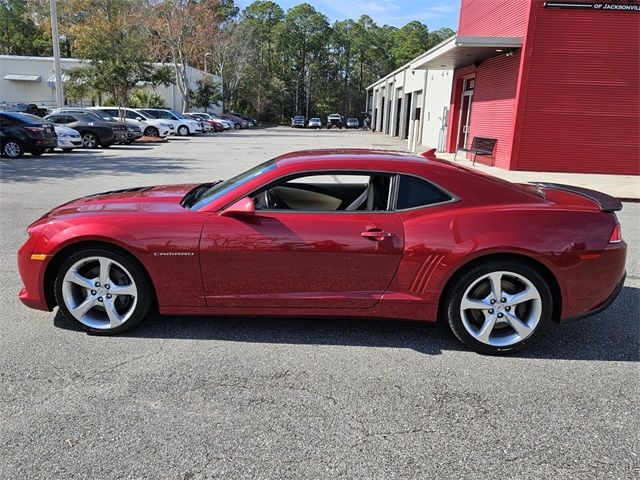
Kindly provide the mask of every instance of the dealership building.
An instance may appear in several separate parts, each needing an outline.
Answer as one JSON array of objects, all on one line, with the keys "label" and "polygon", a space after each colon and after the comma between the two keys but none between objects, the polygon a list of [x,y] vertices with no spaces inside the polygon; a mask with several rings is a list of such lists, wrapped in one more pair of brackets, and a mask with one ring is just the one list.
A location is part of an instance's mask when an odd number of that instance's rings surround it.
[{"label": "dealership building", "polygon": [[[54,61],[53,57],[35,57],[0,55],[0,110],[6,110],[16,103],[31,103],[41,106],[51,108],[56,106]],[[160,85],[155,87],[141,82],[138,88],[153,91],[162,97],[168,107],[179,112],[183,112],[183,101],[177,86],[173,85],[166,86]],[[221,87],[222,83],[221,78],[191,67],[187,66],[187,78],[190,90],[197,88],[197,81],[207,77]],[[63,71],[63,82],[67,77],[64,72],[86,65],[86,61],[70,58],[61,58],[61,67]],[[72,104],[65,98],[65,105],[82,106],[91,106],[94,102],[88,98]],[[221,113],[221,107],[209,109],[215,113]]]},{"label": "dealership building", "polygon": [[480,144],[492,153],[477,156],[477,161],[512,170],[623,174],[640,174],[640,0],[610,2],[515,0],[462,0],[457,34],[368,87],[367,108],[375,131],[416,141],[423,146],[450,153],[472,149]]}]

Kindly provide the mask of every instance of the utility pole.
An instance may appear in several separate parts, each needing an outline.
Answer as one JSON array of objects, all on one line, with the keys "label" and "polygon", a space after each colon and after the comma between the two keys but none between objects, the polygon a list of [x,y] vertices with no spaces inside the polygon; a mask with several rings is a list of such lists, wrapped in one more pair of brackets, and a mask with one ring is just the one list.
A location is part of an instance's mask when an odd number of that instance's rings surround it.
[{"label": "utility pole", "polygon": [[52,37],[54,58],[55,84],[56,101],[57,107],[64,107],[64,91],[60,61],[60,52],[57,15],[57,5],[56,0],[50,0],[51,21]]}]

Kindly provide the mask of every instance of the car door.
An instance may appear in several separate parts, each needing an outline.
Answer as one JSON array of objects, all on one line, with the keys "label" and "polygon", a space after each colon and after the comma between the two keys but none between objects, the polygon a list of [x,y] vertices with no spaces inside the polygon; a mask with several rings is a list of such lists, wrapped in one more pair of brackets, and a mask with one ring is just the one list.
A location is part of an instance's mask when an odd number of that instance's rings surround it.
[{"label": "car door", "polygon": [[222,216],[215,214],[208,217],[203,228],[200,247],[201,268],[207,305],[225,307],[335,308],[339,309],[370,308],[376,304],[394,277],[403,253],[404,239],[403,225],[399,215],[391,211],[340,211],[322,212],[287,210],[275,211],[258,211],[252,216]]}]

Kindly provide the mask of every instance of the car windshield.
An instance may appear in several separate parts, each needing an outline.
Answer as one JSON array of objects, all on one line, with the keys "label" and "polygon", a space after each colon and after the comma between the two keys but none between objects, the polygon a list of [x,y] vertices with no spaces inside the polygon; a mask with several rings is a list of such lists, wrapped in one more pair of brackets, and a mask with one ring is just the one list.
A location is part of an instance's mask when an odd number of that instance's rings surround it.
[{"label": "car windshield", "polygon": [[238,175],[222,182],[211,184],[204,184],[209,188],[200,189],[200,186],[187,193],[181,202],[182,206],[193,210],[197,210],[205,206],[230,191],[249,181],[254,178],[263,174],[277,167],[274,158]]},{"label": "car windshield", "polygon": [[179,113],[172,110],[173,111],[169,112],[179,119],[187,119],[189,118]]}]

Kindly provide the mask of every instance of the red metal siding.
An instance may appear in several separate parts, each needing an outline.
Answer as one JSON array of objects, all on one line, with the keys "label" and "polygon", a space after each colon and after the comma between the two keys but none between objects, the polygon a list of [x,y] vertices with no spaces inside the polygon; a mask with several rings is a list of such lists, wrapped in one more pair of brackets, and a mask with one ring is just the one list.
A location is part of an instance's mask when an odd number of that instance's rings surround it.
[{"label": "red metal siding", "polygon": [[[518,51],[514,56],[508,57],[503,55],[489,59],[481,63],[476,71],[475,88],[471,107],[469,140],[475,136],[494,138],[498,140],[495,151],[495,165],[504,168],[510,168],[516,108],[516,92],[520,61],[520,55]],[[490,163],[490,158],[478,156],[476,161]]]},{"label": "red metal siding", "polygon": [[515,37],[524,36],[527,22],[530,0],[462,0],[458,31],[458,36],[482,36]]},{"label": "red metal siding", "polygon": [[585,10],[557,10],[544,8],[542,2],[535,2],[532,21],[528,34],[524,63],[523,82],[513,168],[521,170],[632,174],[640,174],[640,40],[639,15],[635,13]]}]

